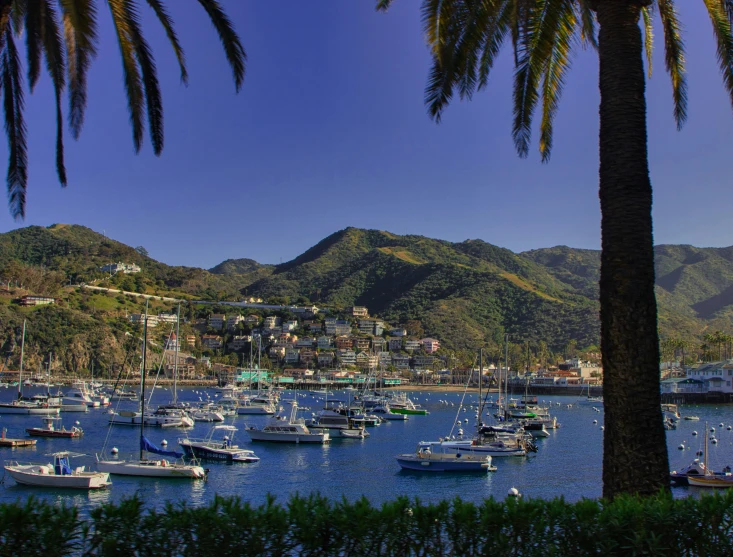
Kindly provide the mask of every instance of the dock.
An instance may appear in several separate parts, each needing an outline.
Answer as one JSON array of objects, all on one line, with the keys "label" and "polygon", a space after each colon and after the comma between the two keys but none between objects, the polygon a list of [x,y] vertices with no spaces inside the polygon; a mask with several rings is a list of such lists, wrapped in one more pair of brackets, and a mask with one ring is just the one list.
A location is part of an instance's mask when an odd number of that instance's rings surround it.
[{"label": "dock", "polygon": [[20,447],[35,446],[37,441],[38,440],[32,439],[20,439],[4,438],[0,438],[0,447]]}]

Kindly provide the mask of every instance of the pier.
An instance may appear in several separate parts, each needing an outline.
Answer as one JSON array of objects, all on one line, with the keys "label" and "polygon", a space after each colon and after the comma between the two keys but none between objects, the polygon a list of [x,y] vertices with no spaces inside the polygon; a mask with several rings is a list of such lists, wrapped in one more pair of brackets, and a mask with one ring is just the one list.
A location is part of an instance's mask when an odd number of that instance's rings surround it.
[{"label": "pier", "polygon": [[0,447],[22,447],[35,446],[37,441],[34,439],[15,439],[6,437],[6,428],[2,428],[2,434],[0,437]]}]

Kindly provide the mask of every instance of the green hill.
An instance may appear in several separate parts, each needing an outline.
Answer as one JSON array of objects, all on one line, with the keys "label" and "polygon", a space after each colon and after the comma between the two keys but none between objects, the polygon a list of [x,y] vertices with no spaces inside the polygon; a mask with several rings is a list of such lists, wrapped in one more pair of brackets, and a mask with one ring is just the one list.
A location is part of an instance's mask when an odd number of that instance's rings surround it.
[{"label": "green hill", "polygon": [[[411,322],[424,334],[438,337],[448,349],[498,348],[505,332],[515,339],[543,340],[557,350],[573,338],[580,347],[599,343],[598,299],[600,252],[560,246],[517,254],[477,239],[454,243],[412,235],[399,236],[385,231],[348,228],[332,234],[291,261],[278,265],[262,265],[251,259],[229,259],[207,271],[199,268],[169,266],[147,257],[143,253],[82,226],[56,225],[46,228],[31,226],[0,235],[0,278],[25,272],[38,290],[81,282],[146,293],[201,300],[239,300],[245,293],[280,303],[311,303],[335,311],[354,305],[368,306],[370,312],[395,324]],[[697,248],[690,246],[660,246],[656,248],[660,329],[663,335],[695,336],[710,328],[733,332],[733,248]],[[140,303],[104,295],[90,296],[67,288],[68,307],[81,329],[84,318],[106,323],[105,334],[116,335],[113,323]],[[142,273],[110,277],[98,269],[103,265],[118,261],[140,265]],[[5,302],[1,322],[15,309]],[[42,267],[43,273],[31,277],[34,271],[24,266]]]}]

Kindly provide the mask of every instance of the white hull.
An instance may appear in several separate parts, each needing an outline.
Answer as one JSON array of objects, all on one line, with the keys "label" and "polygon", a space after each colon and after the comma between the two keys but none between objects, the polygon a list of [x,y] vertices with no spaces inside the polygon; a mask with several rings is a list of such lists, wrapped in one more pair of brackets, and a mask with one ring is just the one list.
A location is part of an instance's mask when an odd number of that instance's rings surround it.
[{"label": "white hull", "polygon": [[[144,422],[146,426],[163,427],[189,427],[193,426],[193,421],[189,418],[183,418],[171,416],[155,416],[149,415],[145,417]],[[140,426],[141,417],[139,412],[122,412],[122,413],[110,415],[109,423],[113,425],[117,425]]]},{"label": "white hull", "polygon": [[302,433],[272,432],[265,432],[255,429],[249,429],[247,431],[252,441],[258,441],[275,442],[300,444],[301,443],[309,443],[322,444],[327,442],[331,439],[328,433],[312,433],[306,434]]},{"label": "white hull", "polygon": [[103,488],[110,485],[109,474],[104,472],[75,472],[70,475],[54,475],[52,466],[26,465],[9,465],[4,468],[10,476],[19,484],[34,486],[58,488],[91,489]]},{"label": "white hull", "polygon": [[42,407],[6,404],[0,404],[0,414],[13,414],[36,415],[58,415],[60,410],[58,407]]},{"label": "white hull", "polygon": [[98,461],[97,466],[100,471],[116,475],[162,478],[185,478],[196,479],[205,478],[206,474],[205,470],[201,466],[186,465],[182,465],[163,460],[144,460],[142,461]]},{"label": "white hull", "polygon": [[61,412],[88,412],[88,406],[81,404],[64,404],[61,408]]},{"label": "white hull", "polygon": [[442,444],[443,449],[447,452],[474,453],[478,453],[484,455],[488,455],[494,458],[499,457],[526,456],[526,450],[519,448],[495,446],[491,444],[481,445],[475,445],[470,441],[449,441]]},{"label": "white hull", "polygon": [[237,414],[242,415],[270,415],[275,414],[275,408],[272,406],[241,406],[237,408]]}]

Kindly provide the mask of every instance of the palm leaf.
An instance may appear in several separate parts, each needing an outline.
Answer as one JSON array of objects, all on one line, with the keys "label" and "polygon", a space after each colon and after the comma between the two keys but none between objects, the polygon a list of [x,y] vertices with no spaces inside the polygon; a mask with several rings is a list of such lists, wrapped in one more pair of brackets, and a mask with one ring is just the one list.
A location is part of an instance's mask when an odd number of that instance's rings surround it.
[{"label": "palm leaf", "polygon": [[556,32],[552,38],[552,51],[548,60],[543,80],[543,115],[540,127],[540,141],[539,145],[543,163],[549,161],[551,153],[553,140],[553,125],[565,81],[565,76],[570,68],[570,58],[576,26],[576,15],[574,7],[570,0],[563,0],[558,17],[559,24]]},{"label": "palm leaf", "polygon": [[[32,92],[40,75],[42,48],[41,41],[42,26],[41,19],[41,0],[26,0],[24,27],[26,38],[28,74],[29,87]],[[16,26],[16,32],[20,31]]]},{"label": "palm leaf", "polygon": [[[672,0],[657,0],[664,33],[665,51],[665,64],[672,81],[674,108],[673,114],[679,130],[687,119],[687,85],[685,73],[685,63],[684,44],[681,37],[681,26]],[[707,3],[711,0],[703,0]]]},{"label": "palm leaf", "polygon": [[0,69],[0,82],[2,82],[6,134],[8,139],[9,157],[7,175],[7,184],[8,196],[11,214],[15,218],[23,218],[25,214],[25,204],[27,184],[27,149],[25,124],[23,118],[24,101],[22,83],[22,76],[19,55],[15,45],[11,30],[7,23],[7,16],[0,17],[0,21],[4,21],[5,33],[5,41]]},{"label": "palm leaf", "polygon": [[376,10],[379,11],[387,11],[392,3],[393,0],[379,0],[377,1]]},{"label": "palm leaf", "polygon": [[489,27],[486,31],[483,48],[479,64],[478,89],[481,90],[487,86],[491,70],[506,38],[511,29],[512,17],[514,13],[511,0],[504,0],[497,5]]},{"label": "palm leaf", "polygon": [[514,122],[512,132],[516,149],[521,158],[528,155],[531,136],[531,125],[534,111],[539,97],[538,88],[542,75],[546,70],[546,65],[553,52],[555,37],[561,24],[566,0],[538,0],[528,7],[526,22],[521,25],[516,48],[519,60],[515,73],[514,96]]},{"label": "palm leaf", "polygon": [[10,14],[10,20],[12,23],[12,28],[16,34],[20,34],[24,27],[24,21],[26,16],[27,6],[27,2],[24,0],[5,0],[8,1],[12,1],[12,4]]},{"label": "palm leaf", "polygon": [[184,84],[188,85],[188,74],[185,63],[185,56],[174,28],[173,22],[161,0],[146,0],[153,10],[162,25],[171,44],[178,61],[181,75],[181,80]]},{"label": "palm leaf", "polygon": [[136,49],[129,20],[129,8],[132,0],[108,0],[122,58],[124,84],[128,101],[128,106],[133,134],[133,141],[135,152],[139,152],[143,141],[144,95]]},{"label": "palm leaf", "polygon": [[138,13],[133,2],[127,2],[127,19],[131,41],[134,46],[135,53],[142,75],[142,82],[144,89],[144,98],[147,109],[147,116],[151,140],[155,154],[160,155],[162,151],[164,142],[162,97],[157,76],[157,71],[153,55],[149,45],[142,35]]},{"label": "palm leaf", "polygon": [[717,45],[717,55],[725,87],[731,97],[731,101],[733,104],[733,38],[731,35],[731,21],[728,16],[728,13],[720,0],[703,0],[706,6],[711,20]]},{"label": "palm leaf", "polygon": [[654,37],[653,30],[653,23],[652,19],[653,15],[653,4],[642,8],[643,25],[644,33],[644,42],[645,52],[648,69],[648,77],[651,78],[653,69],[653,41]]},{"label": "palm leaf", "polygon": [[217,31],[225,51],[226,56],[232,70],[235,83],[236,91],[240,90],[244,79],[246,66],[246,53],[235,31],[232,23],[221,7],[217,0],[198,0],[209,16],[210,19]]},{"label": "palm leaf", "polygon": [[96,54],[97,33],[96,12],[96,3],[92,0],[59,0],[63,16],[64,28],[64,37],[66,45],[69,88],[69,124],[73,138],[78,139],[83,126],[87,97],[87,74],[92,60]]},{"label": "palm leaf", "polygon": [[422,7],[422,20],[427,42],[431,50],[432,58],[432,64],[425,93],[425,102],[428,107],[428,113],[436,122],[440,122],[442,111],[452,98],[453,88],[457,82],[458,67],[456,69],[455,45],[460,39],[458,33],[461,28],[458,18],[457,12],[460,2],[451,2],[439,0],[426,0]]},{"label": "palm leaf", "polygon": [[67,180],[64,159],[63,130],[63,118],[61,106],[61,100],[62,92],[65,86],[65,60],[63,50],[63,41],[57,13],[50,0],[41,0],[40,13],[42,21],[43,37],[42,37],[47,69],[53,83],[55,98],[57,122],[56,159],[57,175],[62,186],[67,186]]},{"label": "palm leaf", "polygon": [[590,6],[591,0],[577,0],[577,8],[579,12],[579,17],[581,24],[581,43],[585,46],[590,46],[596,50],[598,49],[598,43],[596,27],[596,21],[594,13]]}]

